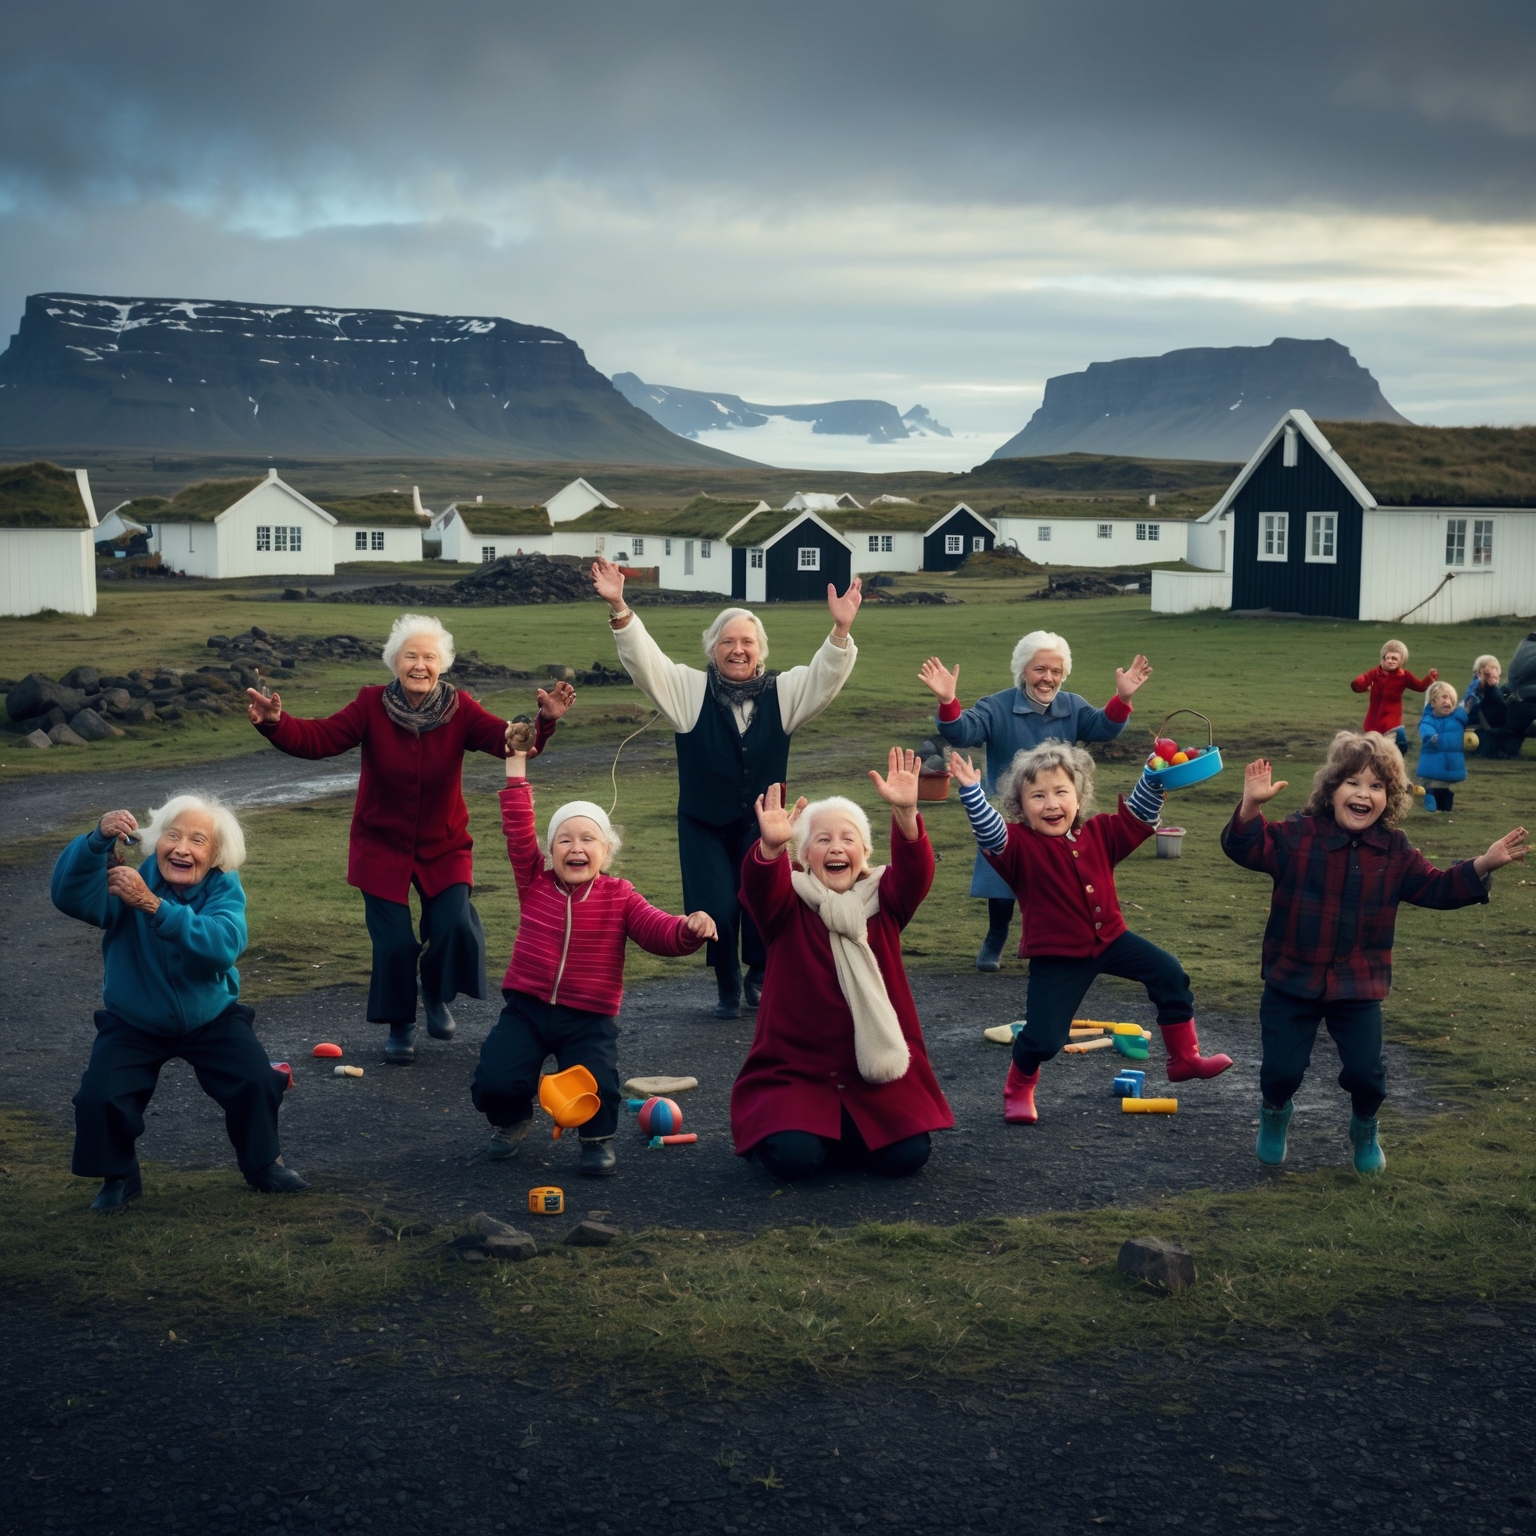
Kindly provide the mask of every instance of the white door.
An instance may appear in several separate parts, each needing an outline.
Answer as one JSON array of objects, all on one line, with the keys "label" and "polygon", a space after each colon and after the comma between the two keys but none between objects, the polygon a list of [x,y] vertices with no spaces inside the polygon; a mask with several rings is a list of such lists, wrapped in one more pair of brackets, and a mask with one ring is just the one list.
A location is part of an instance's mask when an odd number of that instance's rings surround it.
[{"label": "white door", "polygon": [[691,576],[694,572],[694,540],[686,540],[684,544],[684,576]]}]

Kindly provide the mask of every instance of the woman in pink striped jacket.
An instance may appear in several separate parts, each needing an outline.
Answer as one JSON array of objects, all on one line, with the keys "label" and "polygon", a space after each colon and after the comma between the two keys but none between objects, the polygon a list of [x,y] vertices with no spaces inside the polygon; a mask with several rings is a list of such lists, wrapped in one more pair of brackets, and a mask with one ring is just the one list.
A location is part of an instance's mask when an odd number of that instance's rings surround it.
[{"label": "woman in pink striped jacket", "polygon": [[519,929],[503,984],[504,1009],[483,1045],[471,1089],[473,1103],[491,1121],[490,1159],[513,1158],[529,1126],[543,1060],[552,1052],[561,1070],[579,1064],[591,1071],[598,1084],[601,1108],[581,1130],[580,1173],[597,1177],[615,1172],[617,1161],[612,1147],[621,1096],[617,1068],[617,1013],[621,1003],[626,939],[659,956],[679,956],[694,952],[716,935],[713,919],[703,911],[676,918],[651,905],[626,880],[604,873],[622,844],[603,810],[593,803],[574,800],[552,814],[547,831],[548,866],[537,839],[532,791],[525,774],[532,727],[508,735],[507,786],[501,793],[503,827],[522,909]]}]

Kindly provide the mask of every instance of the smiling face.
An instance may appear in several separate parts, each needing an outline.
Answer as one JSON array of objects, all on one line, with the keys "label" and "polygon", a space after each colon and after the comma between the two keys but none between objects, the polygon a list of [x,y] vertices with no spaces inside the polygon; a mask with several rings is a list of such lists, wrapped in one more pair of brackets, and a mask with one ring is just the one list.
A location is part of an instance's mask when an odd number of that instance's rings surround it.
[{"label": "smiling face", "polygon": [[1070,774],[1062,768],[1044,770],[1034,780],[1025,782],[1020,789],[1021,809],[1025,824],[1035,831],[1050,836],[1062,836],[1071,830],[1078,813],[1080,801],[1076,786]]},{"label": "smiling face", "polygon": [[849,816],[827,811],[819,815],[800,841],[798,851],[800,860],[809,874],[834,892],[847,892],[868,868],[868,853],[864,845],[862,829]]},{"label": "smiling face", "polygon": [[588,817],[572,816],[561,822],[550,844],[552,867],[558,878],[568,886],[581,886],[596,879],[609,855],[609,845],[597,823]]},{"label": "smiling face", "polygon": [[1059,652],[1042,650],[1036,653],[1025,666],[1021,674],[1020,683],[1026,693],[1040,704],[1049,704],[1059,691],[1065,672],[1065,660]]},{"label": "smiling face", "polygon": [[1331,803],[1336,825],[1352,833],[1362,831],[1375,823],[1383,814],[1387,800],[1387,783],[1378,771],[1367,765],[1346,778],[1333,793]]},{"label": "smiling face", "polygon": [[1381,669],[1386,672],[1394,672],[1402,668],[1404,664],[1404,659],[1401,653],[1392,649],[1387,649],[1381,655]]},{"label": "smiling face", "polygon": [[183,812],[162,831],[156,846],[156,863],[162,877],[171,885],[180,889],[189,889],[202,881],[211,869],[217,854],[215,819],[206,812],[188,810]]},{"label": "smiling face", "polygon": [[442,657],[436,638],[427,631],[407,637],[395,660],[394,670],[409,701],[418,703],[429,695],[437,684],[442,667]]},{"label": "smiling face", "polygon": [[713,661],[719,673],[728,680],[738,682],[748,681],[757,675],[760,657],[760,648],[756,626],[750,618],[739,617],[731,620],[722,631],[714,646]]}]

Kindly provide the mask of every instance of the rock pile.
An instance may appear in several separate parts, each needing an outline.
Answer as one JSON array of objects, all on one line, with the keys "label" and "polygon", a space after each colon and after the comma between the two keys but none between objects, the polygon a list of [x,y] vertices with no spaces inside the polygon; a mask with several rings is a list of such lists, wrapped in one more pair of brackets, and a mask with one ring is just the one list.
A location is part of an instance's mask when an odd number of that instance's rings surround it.
[{"label": "rock pile", "polygon": [[122,727],[176,720],[197,713],[220,715],[240,706],[242,687],[206,668],[195,672],[166,667],[148,673],[137,669],[125,675],[104,674],[95,667],[81,665],[56,680],[35,671],[6,688],[6,712],[35,747],[58,745],[79,746],[125,734]]},{"label": "rock pile", "polygon": [[918,605],[962,605],[964,600],[946,593],[924,590],[895,591],[884,588],[865,589],[863,599],[881,606]]},{"label": "rock pile", "polygon": [[1133,593],[1150,591],[1150,576],[1146,573],[1114,573],[1107,575],[1091,572],[1069,572],[1050,577],[1046,587],[1030,595],[1030,600],[1062,600],[1119,596]]}]

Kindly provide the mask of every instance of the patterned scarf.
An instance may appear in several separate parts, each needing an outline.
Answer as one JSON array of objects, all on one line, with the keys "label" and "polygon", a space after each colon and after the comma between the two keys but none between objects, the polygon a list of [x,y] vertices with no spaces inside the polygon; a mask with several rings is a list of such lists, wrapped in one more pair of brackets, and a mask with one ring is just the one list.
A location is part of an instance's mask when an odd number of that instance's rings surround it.
[{"label": "patterned scarf", "polygon": [[755,705],[759,699],[773,684],[778,675],[777,671],[768,671],[744,681],[736,681],[725,678],[711,660],[708,666],[708,684],[711,695],[725,708],[733,709],[749,703]]},{"label": "patterned scarf", "polygon": [[394,723],[418,737],[449,721],[456,712],[458,701],[457,690],[441,679],[419,707],[412,706],[406,697],[401,681],[397,678],[387,686],[382,696],[385,710]]}]

